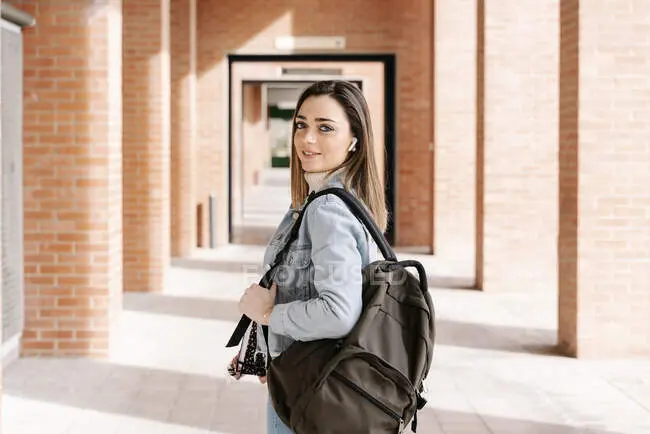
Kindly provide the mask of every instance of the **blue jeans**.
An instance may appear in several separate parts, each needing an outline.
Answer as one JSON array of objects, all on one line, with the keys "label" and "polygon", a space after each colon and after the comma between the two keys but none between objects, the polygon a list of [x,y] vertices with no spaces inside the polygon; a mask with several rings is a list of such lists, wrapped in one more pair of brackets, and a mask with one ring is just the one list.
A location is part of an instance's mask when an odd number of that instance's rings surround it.
[{"label": "blue jeans", "polygon": [[289,427],[287,427],[277,414],[274,409],[271,402],[269,397],[267,407],[267,434],[294,434]]}]

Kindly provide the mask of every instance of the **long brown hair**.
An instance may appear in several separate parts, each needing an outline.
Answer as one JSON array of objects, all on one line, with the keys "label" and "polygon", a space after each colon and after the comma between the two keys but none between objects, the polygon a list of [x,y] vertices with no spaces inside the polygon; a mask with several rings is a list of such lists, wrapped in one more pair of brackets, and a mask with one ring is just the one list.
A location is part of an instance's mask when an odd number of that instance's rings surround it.
[{"label": "long brown hair", "polygon": [[340,166],[332,169],[330,174],[342,167],[346,168],[343,183],[346,189],[355,192],[359,198],[368,208],[382,232],[386,230],[388,217],[385,201],[385,195],[380,180],[375,157],[371,120],[367,103],[363,95],[357,86],[350,82],[334,80],[316,82],[304,90],[297,102],[292,128],[290,165],[291,171],[291,186],[292,206],[298,208],[305,200],[309,192],[309,188],[294,145],[296,123],[295,118],[305,100],[313,96],[327,95],[333,98],[343,107],[349,122],[353,136],[357,138],[356,151],[348,153],[348,156]]}]

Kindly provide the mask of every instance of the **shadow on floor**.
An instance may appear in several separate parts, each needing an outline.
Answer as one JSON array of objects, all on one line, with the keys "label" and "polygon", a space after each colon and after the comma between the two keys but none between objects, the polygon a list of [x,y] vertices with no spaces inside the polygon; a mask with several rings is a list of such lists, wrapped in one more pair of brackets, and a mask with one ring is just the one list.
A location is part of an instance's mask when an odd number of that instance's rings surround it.
[{"label": "shadow on floor", "polygon": [[[265,386],[247,381],[231,382],[221,378],[164,370],[121,365],[106,362],[84,359],[19,359],[6,371],[3,393],[10,396],[150,420],[232,434],[260,433],[265,431],[265,419],[266,393]],[[59,375],[55,378],[45,373],[55,370]],[[49,382],[43,382],[42,378],[47,378]]]},{"label": "shadow on floor", "polygon": [[[559,355],[556,343],[556,332],[552,330],[462,322],[444,319],[438,319],[436,329],[436,344],[481,349],[544,355]],[[124,310],[182,317],[237,322],[241,316],[238,309],[238,301],[195,297],[175,296],[158,294],[124,293]]]},{"label": "shadow on floor", "polygon": [[427,277],[427,283],[429,288],[461,289],[472,290],[477,290],[475,283],[474,278],[451,276],[438,275],[428,274]]},{"label": "shadow on floor", "polygon": [[478,349],[493,350],[540,355],[560,355],[557,345],[557,333],[553,330],[489,324],[471,323],[444,319],[439,319],[437,323],[436,332],[436,344]]},{"label": "shadow on floor", "polygon": [[[8,368],[5,377],[4,394],[14,397],[140,418],[229,434],[255,434],[265,432],[266,392],[264,385],[250,382],[228,382],[223,379],[180,372],[120,365],[84,359],[21,359]],[[490,433],[495,432],[553,434],[618,434],[611,431],[592,428],[588,429],[556,424],[428,408],[419,413],[418,434]],[[53,370],[60,374],[54,377],[43,373]],[[43,382],[42,378],[48,378],[48,382]]]},{"label": "shadow on floor", "polygon": [[238,306],[238,301],[206,298],[169,295],[154,293],[124,293],[123,304],[124,310],[130,311],[190,318],[226,321],[238,321],[241,316]]}]

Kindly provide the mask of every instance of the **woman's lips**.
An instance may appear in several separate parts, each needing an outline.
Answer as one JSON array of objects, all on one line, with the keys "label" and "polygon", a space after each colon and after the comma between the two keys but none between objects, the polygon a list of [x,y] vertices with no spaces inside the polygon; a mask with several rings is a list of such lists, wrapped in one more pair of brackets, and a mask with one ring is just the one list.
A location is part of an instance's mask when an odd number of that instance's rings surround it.
[{"label": "woman's lips", "polygon": [[318,156],[322,154],[319,153],[310,151],[304,151],[304,149],[301,153],[303,157],[308,158],[313,158]]}]

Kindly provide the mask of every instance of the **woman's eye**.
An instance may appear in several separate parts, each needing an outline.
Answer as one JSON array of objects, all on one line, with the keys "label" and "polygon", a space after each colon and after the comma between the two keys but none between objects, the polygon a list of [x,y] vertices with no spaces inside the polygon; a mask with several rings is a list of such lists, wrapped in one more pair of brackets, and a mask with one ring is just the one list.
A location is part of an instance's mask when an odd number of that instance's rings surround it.
[{"label": "woman's eye", "polygon": [[295,127],[297,129],[303,129],[305,126],[306,125],[302,122],[296,122]]},{"label": "woman's eye", "polygon": [[333,130],[332,128],[326,125],[322,125],[318,128],[322,131],[325,132],[329,132]]}]

